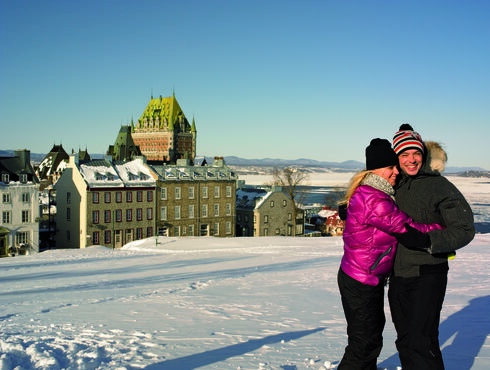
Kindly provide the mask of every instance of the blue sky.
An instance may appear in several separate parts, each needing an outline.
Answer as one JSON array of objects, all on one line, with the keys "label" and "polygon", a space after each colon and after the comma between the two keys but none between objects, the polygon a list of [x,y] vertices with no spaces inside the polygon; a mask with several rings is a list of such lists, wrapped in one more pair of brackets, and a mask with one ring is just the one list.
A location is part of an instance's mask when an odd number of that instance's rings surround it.
[{"label": "blue sky", "polygon": [[173,90],[188,119],[195,118],[198,132],[197,151],[199,155],[240,156],[246,158],[308,158],[326,161],[364,160],[364,149],[374,137],[390,138],[402,122],[410,122],[424,139],[442,142],[448,153],[450,166],[477,166],[490,169],[489,123],[490,119],[490,2],[485,0],[359,1],[268,0],[228,1],[223,0],[135,1],[52,1],[0,0],[0,91],[1,149],[27,148],[34,152],[45,153],[60,142],[67,151],[87,148],[90,153],[104,153],[115,140],[120,126],[141,115],[151,96],[171,96]]}]

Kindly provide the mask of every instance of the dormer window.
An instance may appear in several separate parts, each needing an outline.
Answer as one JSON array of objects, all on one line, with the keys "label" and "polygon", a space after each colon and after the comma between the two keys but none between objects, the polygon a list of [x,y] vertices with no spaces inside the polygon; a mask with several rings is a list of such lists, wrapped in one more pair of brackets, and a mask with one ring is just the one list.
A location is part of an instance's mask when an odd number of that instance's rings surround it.
[{"label": "dormer window", "polygon": [[103,179],[103,177],[100,173],[96,172],[95,175],[95,179],[98,181],[102,181]]},{"label": "dormer window", "polygon": [[3,183],[9,183],[9,174],[7,173],[2,173],[1,178]]},{"label": "dormer window", "polygon": [[107,171],[106,176],[107,180],[110,181],[114,181],[114,175],[112,173],[108,172]]},{"label": "dormer window", "polygon": [[23,183],[27,183],[28,179],[28,178],[27,174],[23,173],[21,173],[20,176],[20,182]]}]

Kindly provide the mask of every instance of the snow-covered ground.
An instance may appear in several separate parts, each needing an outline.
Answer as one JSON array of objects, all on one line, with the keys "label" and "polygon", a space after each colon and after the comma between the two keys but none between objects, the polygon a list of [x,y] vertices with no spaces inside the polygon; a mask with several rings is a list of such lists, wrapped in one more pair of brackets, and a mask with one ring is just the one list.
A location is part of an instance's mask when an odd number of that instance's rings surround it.
[{"label": "snow-covered ground", "polygon": [[[345,324],[336,282],[336,276],[342,252],[341,237],[318,238],[265,237],[261,238],[161,238],[135,242],[115,251],[102,247],[93,247],[83,250],[54,250],[35,255],[0,259],[0,369],[7,369],[239,369],[326,369],[337,367],[346,343]],[[458,252],[456,259],[452,260],[446,299],[441,319],[440,336],[447,369],[490,369],[490,320],[488,313],[490,302],[489,254],[490,234],[479,234],[470,245]],[[490,179],[451,178],[472,204],[477,222],[489,223]],[[399,364],[394,344],[395,334],[386,304],[387,323],[384,336],[384,347],[377,364],[380,369],[396,369]],[[325,174],[324,181],[315,179],[315,184],[334,185],[347,182],[352,174]],[[246,183],[262,183],[251,178]]]}]

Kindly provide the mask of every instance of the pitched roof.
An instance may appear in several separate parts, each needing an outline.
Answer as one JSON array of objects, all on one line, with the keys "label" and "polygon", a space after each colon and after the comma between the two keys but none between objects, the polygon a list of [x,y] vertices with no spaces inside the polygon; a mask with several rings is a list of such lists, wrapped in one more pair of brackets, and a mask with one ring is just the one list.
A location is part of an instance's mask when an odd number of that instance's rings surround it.
[{"label": "pitched roof", "polygon": [[155,186],[156,182],[149,168],[143,162],[142,158],[138,158],[132,161],[109,161],[104,159],[94,160],[78,165],[79,170],[85,181],[91,187],[132,187]]},{"label": "pitched roof", "polygon": [[[189,131],[192,129],[196,131],[194,121],[193,123],[193,127],[190,125],[175,96],[163,98],[161,95],[160,98],[151,99],[141,116],[136,125],[136,128],[142,128],[143,122],[146,116],[148,122],[153,117],[158,117],[160,121],[160,126],[163,127],[164,120],[166,120],[169,130],[173,130],[175,128],[179,128],[184,131]],[[179,125],[179,117],[182,117],[185,127],[175,127],[175,125]]]},{"label": "pitched roof", "polygon": [[65,164],[61,162],[68,160],[69,156],[63,148],[62,145],[54,145],[50,152],[46,156],[43,160],[38,167],[38,172],[40,179],[47,179],[51,175],[61,169],[65,167]]},{"label": "pitched roof", "polygon": [[30,163],[30,152],[26,150],[15,151],[15,156],[11,157],[0,157],[0,173],[9,173],[9,181],[20,181],[20,174],[27,174],[27,181],[31,181],[35,183],[39,183],[39,180],[36,175]]}]

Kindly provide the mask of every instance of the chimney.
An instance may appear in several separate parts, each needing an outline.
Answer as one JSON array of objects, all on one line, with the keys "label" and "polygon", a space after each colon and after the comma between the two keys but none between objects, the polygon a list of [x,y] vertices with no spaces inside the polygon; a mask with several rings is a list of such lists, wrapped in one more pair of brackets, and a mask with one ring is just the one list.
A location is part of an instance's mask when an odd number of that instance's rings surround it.
[{"label": "chimney", "polygon": [[14,151],[14,156],[18,158],[19,159],[23,169],[29,169],[30,165],[30,151],[26,149],[20,149]]}]

